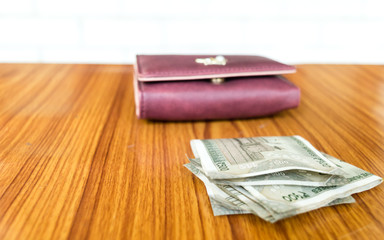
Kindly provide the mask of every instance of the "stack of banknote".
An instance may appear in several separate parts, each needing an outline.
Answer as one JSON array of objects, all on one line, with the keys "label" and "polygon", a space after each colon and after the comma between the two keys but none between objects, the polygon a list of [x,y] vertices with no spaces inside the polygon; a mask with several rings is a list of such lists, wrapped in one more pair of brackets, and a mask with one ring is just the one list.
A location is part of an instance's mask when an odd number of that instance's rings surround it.
[{"label": "stack of banknote", "polygon": [[339,204],[355,202],[351,195],[360,192],[373,188],[382,182],[381,178],[345,162],[318,151],[306,140],[298,136],[286,136],[282,137],[266,137],[196,140],[191,140],[191,145],[195,158],[190,160],[185,166],[205,184],[213,211],[214,216],[251,213],[271,222],[323,207]]}]

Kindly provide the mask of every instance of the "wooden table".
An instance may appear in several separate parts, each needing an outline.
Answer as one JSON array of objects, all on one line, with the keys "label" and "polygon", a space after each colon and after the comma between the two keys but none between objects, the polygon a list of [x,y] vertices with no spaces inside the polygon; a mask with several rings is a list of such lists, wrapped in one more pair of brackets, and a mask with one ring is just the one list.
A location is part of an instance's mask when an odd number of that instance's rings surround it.
[{"label": "wooden table", "polygon": [[216,239],[335,239],[380,239],[384,233],[384,184],[363,193],[354,195],[357,203],[320,209],[271,224],[253,215],[245,215],[214,217],[204,185],[183,166],[187,161],[185,154],[192,155],[188,141],[197,138],[222,138],[285,135],[300,135],[307,139],[318,149],[380,176],[384,176],[384,66],[332,65],[298,65],[298,73],[286,76],[302,89],[302,100],[299,107],[271,117],[246,120],[185,122],[162,122],[139,120],[135,117],[132,83],[133,66],[115,65],[4,64],[0,64],[0,239]]}]

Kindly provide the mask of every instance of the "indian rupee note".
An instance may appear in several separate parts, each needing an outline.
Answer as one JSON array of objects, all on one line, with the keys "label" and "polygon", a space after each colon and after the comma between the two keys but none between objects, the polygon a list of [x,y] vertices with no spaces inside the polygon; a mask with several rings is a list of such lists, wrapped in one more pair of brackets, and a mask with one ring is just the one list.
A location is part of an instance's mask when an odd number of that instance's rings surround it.
[{"label": "indian rupee note", "polygon": [[262,205],[272,213],[273,217],[277,220],[294,215],[313,210],[326,205],[337,199],[347,197],[355,193],[361,192],[372,188],[378,185],[382,182],[382,178],[374,175],[361,169],[349,164],[328,155],[325,156],[347,174],[345,176],[349,182],[347,184],[340,186],[323,186],[319,187],[297,186],[284,185],[264,186],[243,186],[254,198],[258,203]]},{"label": "indian rupee note", "polygon": [[[259,185],[292,185],[315,186],[328,186],[343,185],[347,183],[346,178],[340,175],[332,175],[302,170],[290,170],[286,171],[273,173],[257,176],[245,178],[219,179],[209,179],[214,183],[220,185],[234,185],[238,186]],[[201,163],[200,159],[193,159],[189,158],[189,161],[197,167],[201,172],[202,170]]]},{"label": "indian rupee note", "polygon": [[221,139],[191,140],[191,146],[194,153],[195,157],[200,159],[204,173],[212,179],[219,179],[242,178],[262,175],[290,170],[303,170],[335,175],[341,175],[342,171],[338,168],[318,151],[308,142],[299,136],[286,136],[284,137],[265,137],[243,138]]},{"label": "indian rupee note", "polygon": [[243,213],[247,213],[251,212],[268,221],[271,215],[261,206],[249,199],[244,196],[243,197],[239,196],[235,197],[236,192],[231,192],[224,186],[218,186],[210,182],[208,178],[192,164],[190,163],[183,165],[188,169],[204,183],[206,187],[208,195],[210,199],[212,208],[215,216],[217,215],[224,215],[221,213],[225,212],[225,207],[226,208],[232,211],[226,211],[230,214],[233,214],[232,210]]}]

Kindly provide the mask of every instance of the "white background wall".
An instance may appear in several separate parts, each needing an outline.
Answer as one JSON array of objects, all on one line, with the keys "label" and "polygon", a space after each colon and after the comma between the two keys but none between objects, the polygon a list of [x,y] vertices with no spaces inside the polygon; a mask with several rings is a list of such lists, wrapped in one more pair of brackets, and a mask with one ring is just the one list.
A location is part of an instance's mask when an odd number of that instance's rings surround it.
[{"label": "white background wall", "polygon": [[261,0],[197,0],[191,1],[169,0],[0,0],[0,62],[59,62],[82,63],[132,63],[136,53],[195,53],[250,54],[263,55],[289,63],[369,63],[384,64],[384,0]]}]

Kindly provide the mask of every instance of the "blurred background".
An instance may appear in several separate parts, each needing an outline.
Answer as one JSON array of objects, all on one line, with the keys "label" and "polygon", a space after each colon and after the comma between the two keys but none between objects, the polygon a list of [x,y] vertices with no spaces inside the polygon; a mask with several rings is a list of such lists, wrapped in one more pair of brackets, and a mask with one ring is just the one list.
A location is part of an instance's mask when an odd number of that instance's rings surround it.
[{"label": "blurred background", "polygon": [[134,63],[136,54],[184,53],[189,54],[250,54],[267,56],[290,64],[305,63],[339,63],[384,64],[384,0],[323,0],[319,1],[297,0],[237,0],[233,1],[205,0],[184,1],[174,0],[0,0],[0,62],[95,63]]}]

